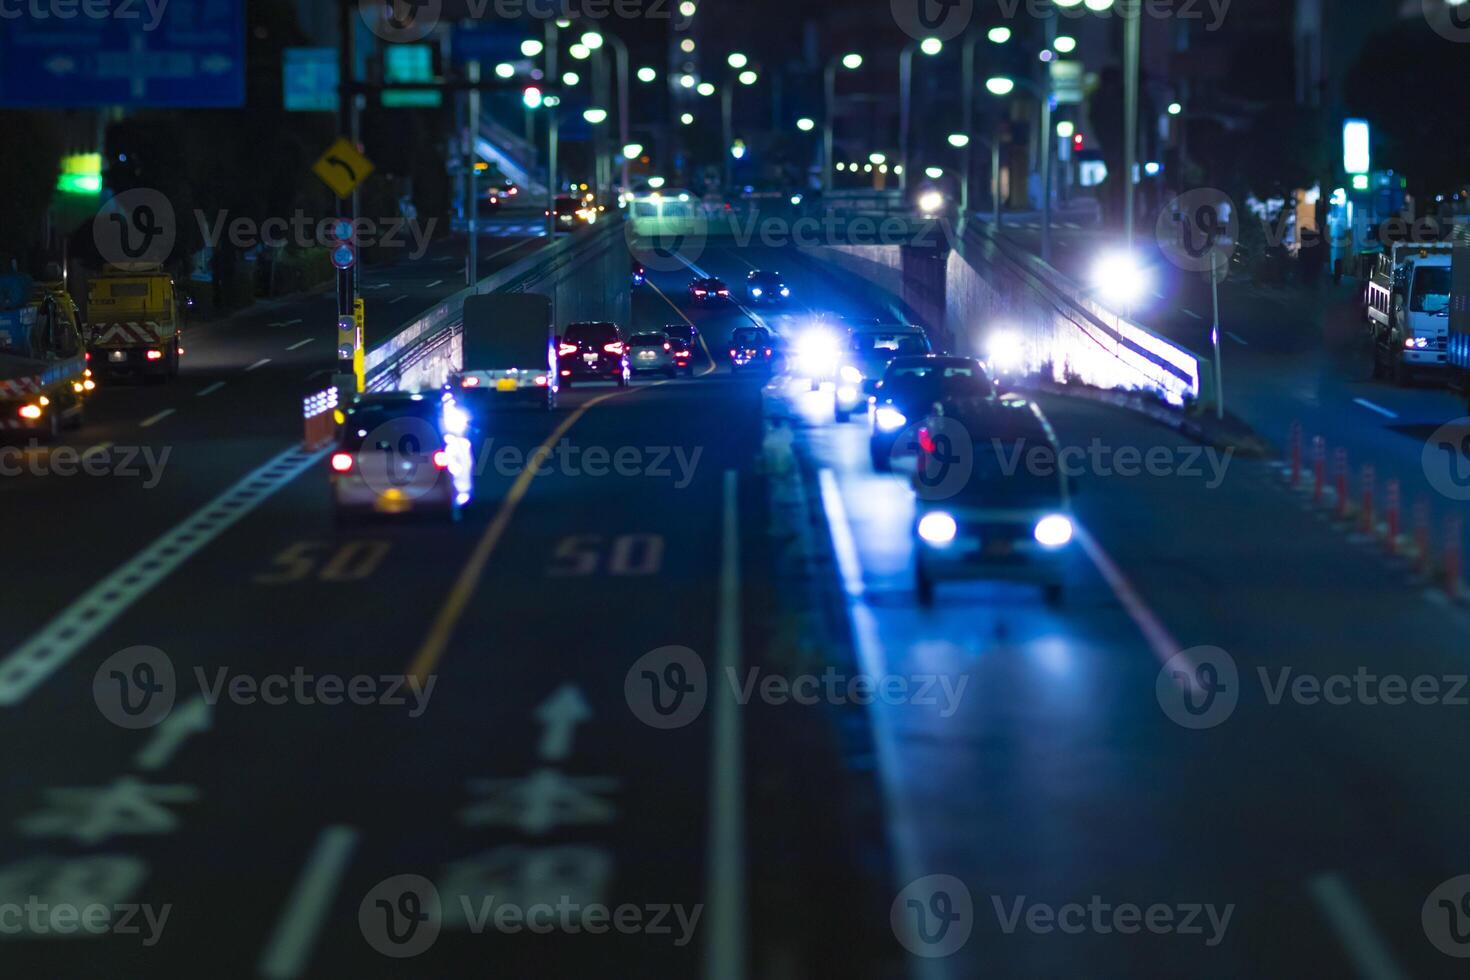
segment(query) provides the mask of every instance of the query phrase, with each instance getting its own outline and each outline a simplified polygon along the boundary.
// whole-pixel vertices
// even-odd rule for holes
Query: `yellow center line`
[[[488,562],[536,475],[537,466],[527,466],[519,474],[457,579],[447,599],[439,611],[429,632],[408,668],[408,673],[422,684],[437,666],[470,600],[478,588]],[[658,382],[645,388],[619,389],[590,399],[566,417],[527,459],[539,453],[550,453],[555,444],[595,405],[621,395],[633,393],[666,383]]]
[[[651,280],[645,280],[647,285],[651,287],[657,295],[669,305],[685,324],[695,328],[701,346],[709,363],[708,368],[701,373],[701,377],[706,376],[717,369],[717,365],[705,339],[703,332],[699,332],[693,323]]]

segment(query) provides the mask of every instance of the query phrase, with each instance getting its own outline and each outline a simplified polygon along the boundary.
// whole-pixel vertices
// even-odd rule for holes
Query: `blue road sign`
[[[16,4],[15,17],[6,16],[0,29],[0,105],[15,107],[79,107],[115,105],[141,107],[238,107],[244,103],[244,0],[170,0],[165,4],[117,2],[96,4]],[[91,11],[103,11],[107,16],[90,16]]]
[[[283,94],[284,108],[288,111],[318,111],[335,112],[339,109],[338,91],[340,72],[339,54],[337,49],[328,47],[289,47],[284,50],[283,71]]]
[[[528,36],[523,28],[516,24],[492,25],[493,26],[456,27],[451,36],[451,55],[453,62],[461,64],[470,61],[480,61],[487,75],[496,63],[524,60],[520,52],[520,44]]]

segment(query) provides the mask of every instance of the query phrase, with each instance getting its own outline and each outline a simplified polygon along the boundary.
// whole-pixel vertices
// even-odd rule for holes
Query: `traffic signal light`
[[[1083,149],[1084,141],[1083,136],[1080,132],[1074,134],[1072,138],[1072,147],[1074,151],[1079,151]]]

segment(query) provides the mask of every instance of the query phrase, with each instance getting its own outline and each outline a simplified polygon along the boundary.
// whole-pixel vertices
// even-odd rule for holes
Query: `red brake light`
[[[337,452],[332,455],[331,460],[331,466],[333,470],[339,473],[345,473],[351,471],[353,464],[353,458],[350,453],[342,452]]]
[[[764,355],[768,357],[772,355],[772,349],[767,347],[764,351]]]
[[[735,349],[731,349],[729,352],[731,357],[735,357],[737,355],[737,351]]]
[[[695,290],[695,295],[700,296],[706,296],[706,290],[702,289]]]
[[[728,296],[729,294],[728,289],[721,289],[717,292],[722,296]]]
[[[449,464],[449,458],[448,453],[442,449],[434,452],[432,459],[435,467],[442,470],[447,468]]]
[[[161,360],[164,356],[162,351],[150,349],[145,354],[146,360],[153,361]]]
[[[614,342],[604,345],[604,350],[609,353],[620,355],[624,353],[625,347],[623,343],[619,341],[620,342]]]
[[[466,376],[460,381],[463,388],[472,388],[477,387],[480,383],[480,379],[475,376]]]
[[[663,345],[663,349],[666,351],[669,351],[673,348],[669,342],[665,342]]]
[[[921,449],[924,453],[934,454],[937,450],[937,445],[930,432],[927,427],[919,429],[918,438],[918,442]]]
[[[564,356],[575,354],[579,347],[574,343],[568,343],[564,342],[559,344],[558,351],[559,355]]]

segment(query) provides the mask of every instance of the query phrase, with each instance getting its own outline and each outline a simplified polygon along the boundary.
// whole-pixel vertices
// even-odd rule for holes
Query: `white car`
[[[635,334],[630,338],[627,358],[630,371],[634,376],[640,373],[660,373],[670,378],[676,377],[678,369],[673,353],[674,347],[669,337],[664,332]]]

